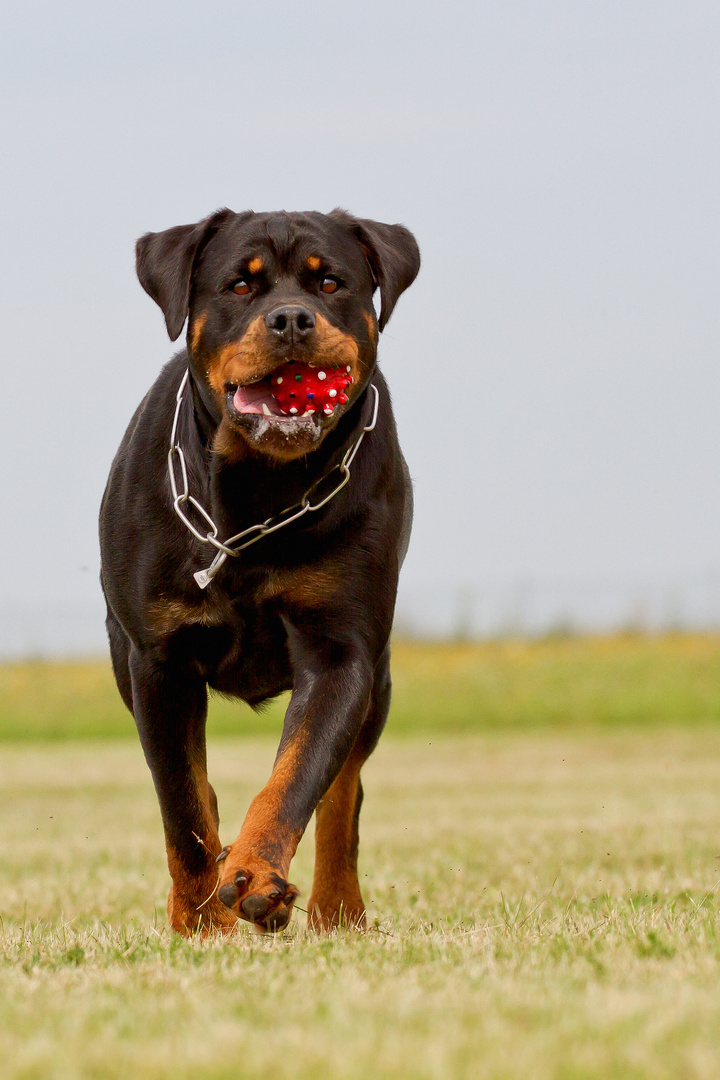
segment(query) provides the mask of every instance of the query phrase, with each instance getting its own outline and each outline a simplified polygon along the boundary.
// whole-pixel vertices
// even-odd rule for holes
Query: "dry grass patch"
[[[25,1080],[274,1078],[278,1080],[531,1077],[535,1080],[661,1078],[715,1079],[720,1065],[720,951],[717,892],[720,875],[720,734],[511,737],[464,740],[386,740],[368,767],[361,865],[374,928],[365,935],[341,933],[325,940],[307,935],[300,921],[282,938],[260,938],[241,927],[234,939],[187,942],[168,934],[163,911],[167,884],[156,801],[139,749],[131,744],[6,747],[0,765],[1,898],[3,977],[0,983],[0,1076]],[[215,743],[210,759],[228,839],[270,766],[274,745],[268,741]],[[303,842],[292,874],[307,896],[311,867],[310,844]]]

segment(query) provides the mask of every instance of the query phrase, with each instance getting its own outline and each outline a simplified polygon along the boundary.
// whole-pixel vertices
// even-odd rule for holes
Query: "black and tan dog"
[[[308,905],[312,926],[363,925],[364,907],[357,876],[358,820],[362,795],[360,772],[385,723],[390,699],[389,642],[399,569],[409,536],[412,497],[385,382],[375,365],[378,327],[371,296],[380,287],[380,331],[420,267],[417,245],[405,227],[354,218],[346,213],[238,213],[222,210],[199,223],[145,235],[136,245],[139,282],[162,309],[172,341],[188,319],[187,348],[169,363],[136,411],[113,464],[101,511],[102,576],[113,665],[120,694],[135,718],[160,803],[172,884],[168,907],[171,925],[181,933],[232,927],[238,916],[270,931],[286,925],[298,890],[287,881],[292,856],[313,812],[317,810],[315,877]],[[208,687],[258,706],[284,690],[293,690],[274,767],[268,783],[252,802],[237,840],[221,846],[217,802],[206,772],[205,728]],[[343,392],[326,398],[323,409],[287,410],[277,401],[283,370],[299,381],[342,376]]]

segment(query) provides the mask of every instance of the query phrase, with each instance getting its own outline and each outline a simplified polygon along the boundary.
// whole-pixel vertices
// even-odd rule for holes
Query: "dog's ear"
[[[197,224],[173,227],[158,233],[147,233],[136,242],[136,271],[141,285],[163,312],[169,336],[173,342],[180,334],[188,314],[193,267],[200,250],[220,224],[234,215],[230,210],[222,209]]]
[[[400,224],[387,224],[367,219],[359,219],[340,209],[335,209],[330,216],[344,223],[352,230],[364,252],[370,266],[375,283],[381,290],[381,308],[378,327],[382,331],[387,323],[399,297],[413,282],[420,268],[420,252],[413,234]]]

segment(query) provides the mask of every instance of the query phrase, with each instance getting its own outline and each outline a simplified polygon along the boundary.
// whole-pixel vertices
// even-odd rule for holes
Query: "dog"
[[[348,213],[236,213],[224,208],[198,223],[146,234],[137,243],[137,272],[141,285],[161,309],[172,342],[188,322],[186,348],[168,363],[134,414],[112,466],[100,513],[101,570],[113,671],[121,696],[134,717],[159,800],[171,879],[168,912],[171,927],[183,935],[231,930],[240,918],[269,933],[287,926],[299,890],[288,880],[290,863],[309,820],[316,811],[316,862],[308,907],[310,927],[364,926],[365,910],[357,873],[360,772],[385,724],[390,701],[389,642],[400,567],[408,544],[412,514],[412,483],[398,441],[388,388],[376,365],[377,340],[400,296],[419,273],[417,241],[405,227],[356,218]],[[208,688],[243,700],[255,709],[283,691],[292,690],[277,754],[268,783],[252,801],[236,841],[221,845],[217,799],[207,776],[205,733]],[[376,288],[381,293],[379,318],[372,302]]]

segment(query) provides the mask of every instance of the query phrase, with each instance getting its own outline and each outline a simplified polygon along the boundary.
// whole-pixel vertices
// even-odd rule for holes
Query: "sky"
[[[591,581],[600,592],[641,583],[714,581],[720,569],[717,412],[719,384],[720,7],[706,2],[553,2],[282,2],[30,2],[0,7],[0,200],[3,242],[0,249],[2,522],[0,537],[0,650],[9,650],[29,612],[46,610],[50,650],[103,641],[99,612],[97,510],[110,462],[134,408],[175,348],[166,335],[162,317],[134,276],[134,240],[144,232],[198,220],[219,206],[253,210],[346,208],[359,215],[407,225],[419,240],[424,266],[381,337],[379,357],[393,393],[401,440],[415,482],[416,522],[400,596],[429,627],[447,617],[448,601],[503,584],[558,582],[558,588]]]

